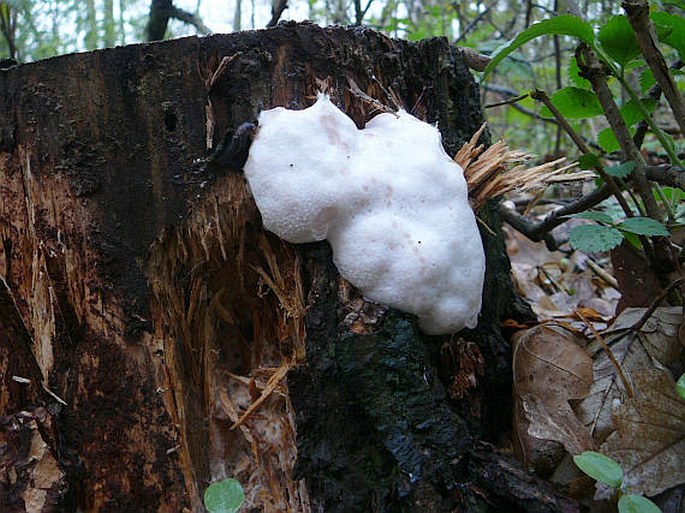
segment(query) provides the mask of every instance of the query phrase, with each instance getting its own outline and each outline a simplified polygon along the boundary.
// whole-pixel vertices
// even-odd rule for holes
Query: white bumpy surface
[[[298,111],[276,108],[262,112],[259,117],[259,130],[252,144],[244,170],[266,228],[289,242],[302,243],[328,239],[333,249],[334,261],[342,276],[363,292],[365,298],[418,315],[420,329],[429,334],[444,334],[475,327],[480,309],[485,267],[484,251],[474,216],[467,199],[467,189],[462,169],[443,151],[439,130],[401,110],[396,115],[385,113],[374,117],[363,130],[358,130],[352,120],[332,104],[328,96],[321,94],[314,106]]]

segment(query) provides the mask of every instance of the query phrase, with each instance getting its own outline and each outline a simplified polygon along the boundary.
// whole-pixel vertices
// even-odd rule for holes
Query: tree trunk
[[[260,110],[278,105],[299,109],[311,104],[321,81],[327,81],[333,100],[361,127],[373,111],[348,89],[348,77],[370,96],[384,100],[390,88],[413,114],[438,124],[451,154],[482,124],[477,87],[460,58],[443,38],[414,43],[391,40],[375,32],[289,23],[270,30],[129,46],[17,66],[0,72],[0,282],[0,511],[201,512],[203,491],[210,482],[227,477],[239,479],[247,495],[245,511],[433,511],[572,510],[573,504],[521,471],[482,440],[498,443],[510,424],[510,349],[499,328],[502,319],[524,319],[529,313],[513,294],[496,205],[480,211],[488,263],[484,306],[478,329],[451,337],[421,336],[411,316],[364,301],[336,272],[327,243],[293,246],[262,230],[260,217],[242,174],[228,168],[209,173],[202,160],[243,122],[254,120]]]

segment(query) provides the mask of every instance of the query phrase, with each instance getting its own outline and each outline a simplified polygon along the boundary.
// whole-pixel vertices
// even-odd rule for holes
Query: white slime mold
[[[314,106],[298,111],[276,108],[262,112],[259,117],[259,130],[252,144],[244,170],[266,228],[291,243],[312,242],[327,239],[332,246],[335,263],[341,274],[369,299],[418,315],[420,329],[429,334],[442,334],[475,327],[480,309],[485,267],[485,257],[474,215],[468,203],[466,182],[461,168],[443,150],[439,130],[401,110],[396,115],[385,113],[374,117],[363,130],[358,130],[352,120],[331,103],[328,96],[321,94]]]

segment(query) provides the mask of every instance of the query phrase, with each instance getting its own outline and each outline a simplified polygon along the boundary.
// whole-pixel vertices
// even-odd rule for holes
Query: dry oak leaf
[[[537,453],[542,452],[534,439],[559,441],[568,452],[575,454],[594,448],[594,443],[588,429],[579,421],[569,404],[569,400],[584,398],[590,389],[592,378],[592,361],[575,336],[570,332],[557,325],[540,325],[515,335],[513,364],[514,380],[516,433],[525,464],[537,468],[537,462],[531,461]]]
[[[683,320],[682,307],[659,307],[637,332],[633,328],[646,313],[647,308],[629,308],[623,311],[608,330],[603,333],[603,337],[628,380],[632,371],[665,367],[677,359],[683,348],[678,339],[678,329]],[[589,344],[587,349],[593,360],[594,382],[587,397],[580,402],[575,410],[585,425],[589,426],[596,440],[602,442],[615,429],[611,417],[614,405],[624,401],[627,395],[616,368],[598,342],[594,341]]]
[[[685,482],[685,402],[677,394],[674,380],[667,371],[653,369],[633,373],[632,377],[636,390],[636,397],[628,399],[615,409],[613,418],[617,431],[612,434],[602,446],[602,452],[618,461],[624,471],[623,485],[627,491],[652,496]]]

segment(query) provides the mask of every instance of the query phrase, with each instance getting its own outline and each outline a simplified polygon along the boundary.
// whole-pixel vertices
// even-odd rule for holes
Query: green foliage
[[[670,46],[678,52],[680,59],[685,60],[685,19],[681,16],[675,15],[660,11],[656,11],[651,14],[651,18],[658,31],[661,42]]]
[[[580,76],[580,71],[578,66],[577,61],[575,56],[571,56],[569,60],[568,70],[568,74],[569,78],[573,84],[580,88],[590,90],[591,86],[590,82],[586,79]]]
[[[550,99],[556,108],[560,111],[562,115],[568,119],[585,119],[601,115],[603,112],[602,108],[595,94],[589,90],[576,87],[565,87],[554,93]],[[543,107],[540,113],[542,116],[551,117],[552,114],[547,107]]]
[[[573,457],[574,463],[586,474],[595,480],[619,491],[618,509],[619,513],[662,513],[656,504],[641,495],[620,493],[620,489],[623,483],[623,470],[617,461],[603,454],[592,451],[586,451]]]
[[[647,217],[633,217],[625,220],[618,224],[618,228],[623,231],[639,235],[663,237],[667,237],[669,234],[668,229],[660,222],[654,219]]]
[[[648,499],[642,496],[634,494],[628,494],[620,496],[618,503],[618,509],[619,513],[661,513],[661,511],[655,503]]]
[[[594,33],[591,26],[577,17],[568,15],[562,15],[539,22],[532,25],[527,29],[521,32],[517,37],[501,46],[492,56],[491,60],[486,67],[484,71],[484,77],[487,77],[498,64],[505,58],[528,42],[543,35],[564,35],[576,37],[589,44],[594,44]]]
[[[626,162],[608,167],[603,170],[608,174],[613,177],[620,178],[627,178],[631,174],[635,167],[635,162]]]
[[[204,495],[204,503],[209,513],[236,513],[242,505],[245,499],[245,495],[240,482],[235,479],[229,478],[210,484],[207,488]]]
[[[580,156],[578,160],[579,167],[582,169],[594,169],[602,165],[599,159],[596,155],[592,153],[588,153]]]
[[[598,34],[598,39],[602,47],[610,57],[616,61],[622,67],[624,67],[630,62],[641,54],[639,46],[637,42],[632,28],[627,18],[623,15],[611,17],[600,30]]]
[[[676,384],[676,388],[678,396],[682,399],[685,400],[685,373],[681,375]]]
[[[600,225],[581,225],[572,228],[569,233],[569,242],[574,249],[589,252],[601,252],[608,251],[621,244],[625,238],[633,243],[635,242],[634,235],[651,236],[669,236],[668,230],[660,221],[647,217],[634,217],[615,223],[609,215],[602,212],[591,211],[578,214],[571,217],[597,221]]]
[[[622,484],[623,478],[623,471],[620,465],[611,458],[603,454],[592,451],[587,451],[580,454],[573,456],[574,463],[586,474],[596,480],[613,488],[618,488]]]

